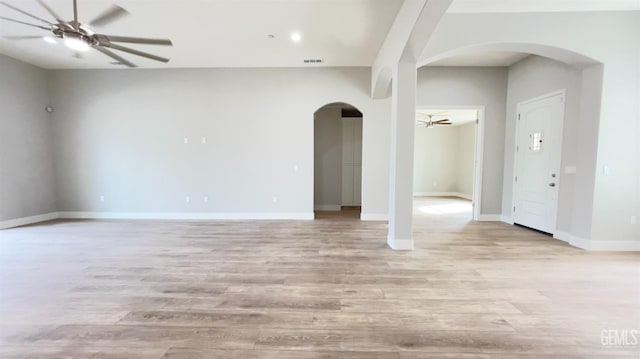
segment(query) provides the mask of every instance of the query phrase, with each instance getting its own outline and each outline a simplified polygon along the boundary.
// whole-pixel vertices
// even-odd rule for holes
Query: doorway
[[[565,91],[561,90],[517,104],[515,163],[513,218],[514,223],[544,232],[552,234],[556,231],[557,214],[561,158],[562,136],[564,117],[564,105]]]
[[[484,120],[484,106],[458,106],[436,107],[417,107],[416,114],[416,124],[414,158],[414,209],[420,211],[424,206],[424,199],[438,197],[442,199],[450,198],[458,209],[464,207],[469,209],[460,215],[470,220],[479,220],[481,205],[482,171]]]
[[[363,115],[357,108],[345,103],[334,103],[322,107],[314,113],[314,211],[317,218],[324,216],[354,218],[359,218],[361,213],[362,171],[362,143]]]

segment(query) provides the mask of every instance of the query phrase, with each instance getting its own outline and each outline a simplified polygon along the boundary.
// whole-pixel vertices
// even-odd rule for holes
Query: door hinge
[[[519,151],[519,147],[517,144],[516,151],[518,152]]]
[[[476,124],[479,124],[479,119],[476,119],[475,123],[476,121]]]
[[[518,178],[516,175],[515,177],[515,182],[519,181],[518,180]]]
[[[513,210],[514,213],[516,211],[516,207],[514,205]]]
[[[520,116],[522,115],[518,114],[518,120],[520,120]]]

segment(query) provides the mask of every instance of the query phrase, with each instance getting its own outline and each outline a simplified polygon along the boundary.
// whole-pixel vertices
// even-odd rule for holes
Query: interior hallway
[[[459,358],[638,358],[638,347],[616,348],[601,346],[601,329],[636,329],[640,319],[640,253],[602,253],[581,251],[538,233],[500,223],[470,222],[461,213],[434,213],[445,208],[436,200],[418,200],[415,213],[415,251],[392,251],[386,246],[387,223],[325,218],[314,221],[60,221],[0,231],[0,358],[53,357],[182,358],[402,358],[407,359],[452,357]]]

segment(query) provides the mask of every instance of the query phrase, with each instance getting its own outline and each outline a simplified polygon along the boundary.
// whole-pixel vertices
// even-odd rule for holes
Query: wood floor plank
[[[61,220],[0,231],[0,358],[146,358],[374,359],[479,358],[515,359],[640,358],[639,344],[602,345],[601,330],[640,330],[640,253],[587,253],[545,235],[503,223],[469,222],[470,213],[428,214],[418,210],[423,206],[462,200],[438,198],[417,200],[414,221],[415,250],[408,252],[390,250],[386,244],[387,224],[383,222],[360,222],[352,212],[344,219],[336,213],[320,216],[316,221],[175,221]]]

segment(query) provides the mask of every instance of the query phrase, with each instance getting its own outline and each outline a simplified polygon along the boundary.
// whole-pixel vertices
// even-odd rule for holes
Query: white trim
[[[479,218],[481,214],[482,192],[483,175],[484,161],[483,162],[484,154],[484,143],[485,121],[485,106],[478,106],[478,119],[476,127],[476,133],[474,167],[474,185],[472,194],[473,208],[473,219]]]
[[[511,216],[507,216],[503,215],[501,217],[501,221],[508,224],[513,225],[514,223],[513,218]]]
[[[36,223],[53,220],[59,218],[59,212],[51,212],[49,213],[43,214],[25,217],[7,220],[0,222],[0,229],[5,229],[17,227]]]
[[[478,216],[477,221],[496,222],[503,222],[503,216],[499,214],[482,214]]]
[[[470,195],[458,192],[414,192],[414,197],[456,197],[465,199],[470,200],[472,200],[472,195]]]
[[[605,240],[593,241],[578,237],[562,231],[558,231],[552,236],[556,239],[566,242],[572,246],[591,251],[640,251],[640,241],[626,240]]]
[[[590,241],[586,239],[578,237],[563,231],[555,230],[557,231],[553,234],[553,238],[554,238],[567,243],[572,246],[586,250],[590,250]]]
[[[342,206],[340,205],[314,205],[314,210],[319,211],[340,211]]]
[[[360,219],[363,221],[388,221],[388,214],[384,213],[361,213]]]
[[[626,240],[611,240],[613,241],[605,240],[600,240],[596,241],[590,241],[590,250],[593,251],[640,251],[640,241]]]
[[[142,219],[165,220],[314,220],[314,213],[210,213],[188,212],[60,212],[60,218],[77,219]]]
[[[413,239],[394,239],[389,236],[388,235],[387,241],[387,245],[394,250],[413,250]]]
[[[561,90],[556,90],[536,97],[522,101],[517,103],[517,106],[523,105],[531,103],[540,101],[541,100],[553,97],[560,95],[565,95],[566,93],[566,89],[559,89]]]
[[[458,105],[444,106],[439,105],[437,106],[417,106],[417,109],[449,110],[462,109],[470,109],[478,111],[478,116],[476,124],[476,131],[474,161],[474,184],[472,197],[471,199],[474,204],[472,218],[476,221],[481,216],[480,212],[482,200],[482,185],[484,149],[485,115],[485,105],[476,105],[462,106]]]

